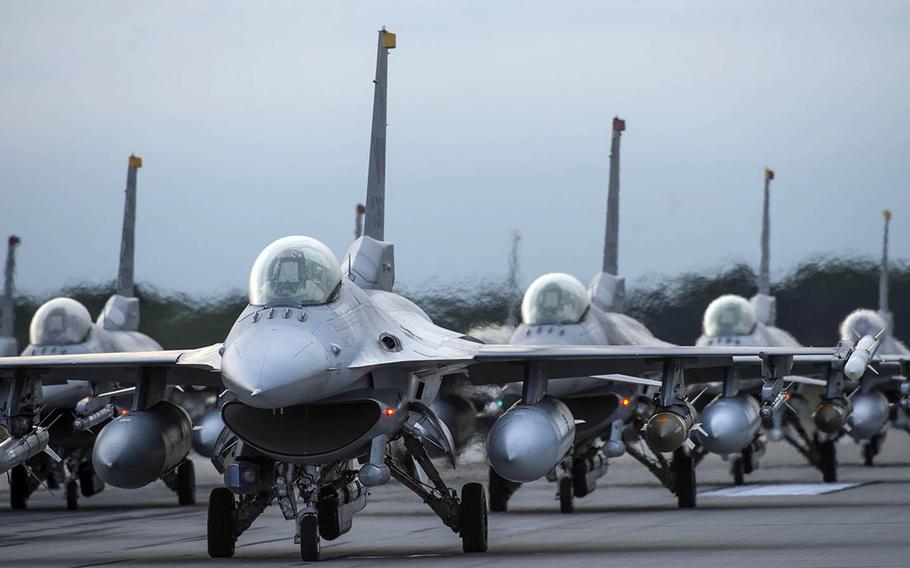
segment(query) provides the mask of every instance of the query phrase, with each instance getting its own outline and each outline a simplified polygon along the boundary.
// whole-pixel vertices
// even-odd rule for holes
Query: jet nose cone
[[[324,346],[311,334],[289,333],[280,329],[256,329],[242,334],[226,345],[222,361],[222,375],[226,384],[239,401],[250,406],[261,408],[281,408],[316,400],[326,395],[326,381],[327,361]]]

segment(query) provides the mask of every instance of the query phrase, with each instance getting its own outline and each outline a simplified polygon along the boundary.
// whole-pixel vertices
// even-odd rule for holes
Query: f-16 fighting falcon
[[[129,389],[123,390],[110,382],[91,381],[74,370],[63,383],[41,386],[41,420],[20,439],[12,437],[0,444],[0,473],[10,471],[10,501],[12,509],[25,509],[30,495],[44,482],[53,489],[59,482],[61,458],[64,476],[63,480],[67,509],[77,510],[79,496],[89,497],[103,490],[104,482],[96,474],[92,456],[98,430],[118,414],[129,410],[121,403]],[[22,351],[22,356],[160,350],[161,346],[151,338],[137,331],[139,323],[139,300],[134,295],[134,262],[137,171],[143,163],[138,156],[129,156],[117,292],[109,298],[98,318],[93,322],[87,309],[75,299],[60,297],[50,300],[38,308],[30,324],[30,344]],[[180,505],[195,503],[195,477],[191,460],[181,460],[163,479],[177,494]],[[167,415],[182,415],[185,411],[173,405],[165,405]]]
[[[8,240],[8,248],[4,273],[4,287],[2,299],[0,306],[0,356],[15,356],[18,352],[18,345],[14,335],[15,315],[15,290],[14,286],[15,270],[15,258],[16,250],[21,242],[18,236],[12,234]]]
[[[894,426],[910,432],[908,413],[910,406],[910,382],[900,377],[872,377],[859,385],[848,381],[829,385],[814,415],[815,424],[823,438],[830,440],[836,439],[845,433],[861,444],[864,462],[871,467],[883,443],[889,418]],[[879,280],[879,309],[875,311],[868,309],[857,309],[847,316],[840,326],[840,339],[849,344],[867,335],[876,337],[878,344],[868,345],[871,356],[882,355],[910,356],[910,350],[893,336],[893,317],[889,308],[889,271],[888,246],[891,212],[886,210],[882,213],[884,218],[883,241]]]
[[[527,459],[528,451],[538,451],[548,471],[565,455],[574,435],[575,421],[569,410],[546,393],[563,379],[614,373],[659,374],[663,394],[674,404],[687,381],[712,377],[735,365],[756,365],[773,385],[794,368],[856,367],[853,352],[836,354],[830,349],[781,349],[515,345],[491,346],[434,325],[419,307],[391,291],[394,280],[394,248],[384,237],[384,192],[385,104],[388,50],[395,47],[395,36],[383,29],[379,34],[378,56],[364,235],[354,241],[340,264],[325,244],[303,235],[280,238],[261,251],[250,272],[249,301],[223,343],[199,349],[0,358],[0,412],[11,435],[4,455],[35,455],[46,442],[34,438],[44,403],[41,384],[62,384],[75,373],[92,381],[135,384],[131,413],[115,418],[102,428],[94,447],[93,462],[100,478],[117,487],[140,487],[175,469],[190,448],[190,420],[163,399],[167,384],[224,388],[222,417],[225,424],[212,461],[224,473],[225,486],[211,491],[208,512],[208,553],[215,558],[233,556],[236,541],[268,505],[276,502],[286,520],[294,522],[302,559],[315,561],[320,555],[320,539],[331,540],[351,530],[354,514],[365,507],[370,490],[394,478],[418,495],[461,539],[465,552],[481,552],[487,549],[486,497],[482,484],[468,482],[459,494],[447,485],[427,455],[428,446],[453,454],[451,435],[430,409],[444,376],[467,373],[474,384],[523,383],[521,402],[500,418],[506,430],[522,426],[511,419],[522,413],[543,418],[537,425],[538,438],[518,440],[505,448],[508,457]],[[872,363],[879,367],[896,363],[883,359]]]
[[[607,473],[608,459],[623,455],[627,450],[677,495],[681,508],[695,505],[694,467],[687,448],[677,448],[683,441],[669,442],[673,447],[666,446],[660,430],[670,429],[679,434],[676,416],[681,416],[686,430],[695,424],[696,419],[686,401],[672,402],[673,416],[661,415],[645,427],[648,437],[660,451],[640,451],[632,442],[638,441],[641,424],[633,425],[634,420],[648,419],[653,412],[652,402],[645,395],[645,386],[660,387],[660,381],[631,377],[615,376],[597,378],[581,377],[553,385],[546,405],[506,414],[491,430],[487,443],[490,457],[489,487],[491,510],[505,512],[510,497],[522,482],[530,482],[544,475],[559,483],[560,512],[571,513],[574,509],[574,497],[583,497],[594,491],[597,479]],[[588,288],[569,274],[552,273],[540,276],[526,289],[521,308],[522,323],[514,330],[510,343],[514,345],[615,345],[670,346],[657,338],[641,323],[624,314],[624,279],[618,276],[619,199],[620,179],[620,142],[626,127],[625,120],[613,118],[603,266]],[[538,436],[538,424],[567,412],[578,420],[572,437],[566,431],[560,442],[567,445],[558,463],[542,462],[538,453],[519,454],[525,439]],[[676,450],[671,464],[658,456],[659,452]]]
[[[732,475],[736,485],[744,483],[744,476],[758,467],[758,458],[764,452],[767,430],[772,440],[785,440],[803,454],[811,464],[822,471],[824,479],[831,481],[837,478],[834,444],[808,435],[797,414],[810,414],[802,394],[786,389],[776,392],[766,389],[753,377],[724,377],[719,393],[701,411],[703,433],[698,437],[702,450],[730,458]],[[761,258],[758,279],[758,293],[750,300],[734,295],[723,295],[711,302],[705,311],[703,323],[703,334],[696,343],[702,346],[718,346],[741,345],[798,348],[800,344],[792,335],[776,326],[776,299],[770,292],[770,183],[775,178],[772,170],[764,169],[763,218],[761,236]],[[833,377],[816,378],[792,375],[787,377],[788,383],[810,388],[822,387],[834,381]]]

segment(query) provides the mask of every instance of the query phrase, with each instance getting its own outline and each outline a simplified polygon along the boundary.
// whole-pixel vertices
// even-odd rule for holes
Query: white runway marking
[[[745,497],[768,496],[789,496],[818,495],[840,491],[862,485],[862,483],[803,483],[801,484],[761,484],[730,487],[710,491],[700,494],[706,497]]]

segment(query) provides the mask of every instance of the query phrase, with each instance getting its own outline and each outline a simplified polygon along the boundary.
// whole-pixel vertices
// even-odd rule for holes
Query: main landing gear
[[[233,557],[237,540],[269,504],[276,501],[286,519],[295,522],[297,532],[295,537],[303,561],[317,561],[321,556],[321,540],[333,540],[351,530],[354,514],[365,507],[368,493],[350,462],[346,461],[317,466],[270,462],[258,457],[235,456],[230,467],[237,470],[225,472],[226,479],[231,479],[232,489],[222,487],[213,490],[209,500],[207,541],[209,555],[214,558]],[[401,435],[405,451],[398,457],[386,451],[385,462],[394,478],[420,497],[452,531],[460,535],[464,552],[473,553],[487,551],[487,503],[484,487],[478,483],[468,483],[462,488],[460,496],[445,484],[418,438],[404,430]]]
[[[626,441],[626,452],[643,465],[669,490],[676,495],[679,508],[692,508],[696,507],[697,484],[695,470],[699,455],[685,447],[679,448],[673,452],[672,460],[668,462],[660,453],[644,452],[634,444]]]

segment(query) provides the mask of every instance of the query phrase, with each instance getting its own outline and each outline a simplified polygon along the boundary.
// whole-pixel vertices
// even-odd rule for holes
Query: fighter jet
[[[12,356],[18,353],[18,345],[14,333],[15,313],[14,288],[15,266],[15,253],[21,241],[18,236],[11,235],[8,240],[8,248],[4,273],[4,288],[0,310],[0,356]]]
[[[832,481],[837,478],[834,443],[809,436],[797,415],[810,413],[799,391],[786,389],[787,399],[778,401],[777,409],[797,409],[797,412],[772,411],[769,407],[760,408],[760,404],[772,400],[773,393],[765,392],[760,381],[731,376],[724,379],[716,396],[701,411],[703,433],[698,436],[702,451],[715,453],[731,460],[731,473],[737,485],[744,483],[744,475],[752,472],[758,465],[758,458],[765,450],[765,429],[773,441],[785,440],[798,450],[810,463],[821,471],[825,480]],[[757,281],[758,293],[749,300],[733,294],[719,296],[709,304],[704,314],[702,335],[695,344],[701,346],[759,346],[797,348],[801,345],[791,334],[776,326],[776,299],[770,292],[770,185],[775,173],[766,167],[764,174],[763,220],[761,234],[761,263]],[[824,388],[834,377],[816,378],[792,375],[787,377],[787,382],[803,388]]]
[[[523,382],[521,403],[498,419],[511,423],[504,430],[528,426],[515,415],[527,413],[538,436],[508,447],[517,455],[536,450],[555,464],[565,454],[574,435],[575,421],[569,410],[546,394],[563,379],[608,374],[659,374],[664,397],[674,403],[686,381],[714,375],[734,366],[758,366],[767,380],[777,385],[782,374],[801,367],[851,366],[853,353],[835,355],[832,349],[777,350],[773,349],[523,345],[491,346],[437,326],[415,304],[394,293],[394,246],[384,239],[384,191],[385,103],[388,50],[395,47],[396,37],[384,29],[379,32],[375,95],[364,235],[354,241],[341,263],[319,240],[304,236],[286,236],[268,245],[255,260],[250,273],[249,301],[223,343],[199,349],[0,358],[0,413],[10,434],[1,457],[32,457],[47,445],[36,437],[43,403],[41,385],[62,383],[75,374],[93,381],[135,385],[130,413],[113,419],[100,431],[92,454],[98,476],[117,487],[140,487],[173,470],[187,455],[191,442],[189,416],[164,398],[167,384],[224,388],[221,414],[225,425],[212,461],[223,472],[225,484],[210,494],[207,527],[208,553],[215,558],[233,556],[237,539],[269,504],[277,503],[284,517],[295,524],[302,559],[310,561],[320,557],[320,539],[331,540],[350,530],[354,514],[365,507],[371,489],[394,478],[419,496],[447,526],[460,535],[466,553],[487,550],[486,492],[480,483],[467,483],[459,494],[447,485],[426,453],[429,446],[452,452],[451,435],[430,408],[445,375],[466,374],[475,385]],[[400,443],[413,468],[388,446]],[[904,364],[884,359],[872,365]]]
[[[10,459],[0,452],[0,473],[10,471],[10,502],[13,509],[25,509],[30,495],[44,482],[53,487],[57,485],[60,468],[56,461],[62,458],[66,504],[69,510],[77,510],[79,496],[89,497],[103,490],[105,484],[95,473],[91,457],[98,429],[127,408],[122,406],[122,396],[126,393],[114,384],[89,380],[74,371],[64,384],[42,385],[42,421],[35,431],[34,442],[49,449],[52,455],[38,455],[27,462],[15,457]],[[151,338],[137,331],[139,323],[139,299],[134,296],[134,257],[137,171],[143,165],[139,156],[129,156],[117,292],[108,299],[101,313],[94,322],[85,306],[72,298],[56,297],[39,306],[30,324],[30,343],[22,353],[23,357],[54,354],[99,353],[160,350],[161,346]],[[195,477],[192,461],[184,460],[165,477],[165,481],[177,494],[180,505],[195,503]]]
[[[889,418],[894,426],[910,432],[907,411],[910,407],[910,386],[905,377],[882,377],[864,381],[861,385],[845,383],[832,385],[825,393],[813,418],[821,436],[834,440],[846,434],[861,445],[865,464],[871,466],[883,443]],[[875,337],[877,341],[868,348],[873,358],[878,354],[887,355],[910,356],[910,350],[893,336],[894,322],[889,307],[889,273],[888,246],[891,212],[886,210],[883,214],[884,220],[883,240],[879,282],[879,310],[858,309],[849,314],[842,323],[839,330],[841,341],[854,342],[867,335]]]
[[[489,486],[491,510],[505,511],[510,497],[520,484],[547,475],[550,480],[559,482],[560,509],[564,514],[574,511],[574,497],[585,497],[595,489],[597,479],[606,474],[608,459],[629,453],[643,464],[669,489],[677,494],[680,507],[695,506],[694,464],[687,448],[680,448],[689,430],[697,424],[697,418],[688,401],[670,398],[663,404],[646,395],[646,389],[660,387],[660,381],[633,377],[615,376],[608,378],[579,377],[570,381],[561,381],[551,389],[551,409],[557,413],[568,411],[579,420],[573,436],[560,440],[567,445],[568,456],[557,463],[543,462],[537,455],[517,453],[525,437],[537,435],[532,427],[525,432],[509,426],[509,420],[522,420],[520,413],[509,413],[491,430],[488,441],[491,465]],[[514,345],[566,344],[668,347],[669,343],[659,340],[641,323],[623,313],[625,293],[624,279],[618,276],[618,255],[620,144],[626,123],[618,117],[613,119],[603,268],[587,288],[575,278],[567,274],[552,273],[541,276],[527,288],[521,306],[522,321],[509,341]],[[643,424],[647,437],[654,444],[639,450],[640,433]],[[672,464],[658,454],[665,450],[676,451]],[[672,409],[671,415],[660,412]]]

